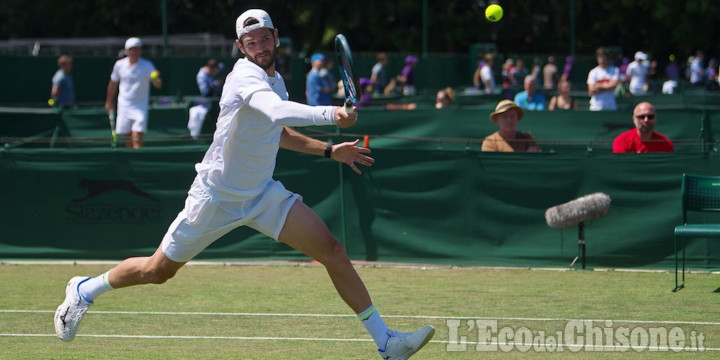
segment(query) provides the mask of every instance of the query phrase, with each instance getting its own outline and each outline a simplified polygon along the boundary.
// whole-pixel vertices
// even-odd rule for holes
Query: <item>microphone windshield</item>
[[[545,216],[548,226],[555,228],[562,228],[572,226],[581,222],[596,219],[605,216],[609,211],[611,200],[609,196],[603,193],[599,192],[584,196],[566,203],[549,208],[546,212]]]

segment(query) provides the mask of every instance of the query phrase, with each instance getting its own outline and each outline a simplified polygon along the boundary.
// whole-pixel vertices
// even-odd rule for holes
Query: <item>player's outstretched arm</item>
[[[371,166],[375,161],[373,158],[366,155],[372,151],[368,148],[358,147],[359,139],[352,142],[345,142],[332,145],[329,155],[333,160],[346,164],[352,168],[358,175],[363,173],[356,165],[359,164],[366,166]],[[327,143],[304,135],[289,127],[285,127],[281,135],[279,146],[285,149],[321,156],[325,155]]]

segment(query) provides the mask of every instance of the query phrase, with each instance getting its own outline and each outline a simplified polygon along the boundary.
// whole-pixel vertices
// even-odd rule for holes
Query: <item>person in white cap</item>
[[[196,165],[197,175],[188,193],[184,208],[170,226],[153,256],[126,259],[108,272],[94,278],[79,276],[72,278],[67,285],[65,301],[57,308],[54,319],[56,333],[61,340],[70,341],[74,338],[82,317],[98,295],[108,290],[149,283],[161,284],[173,277],[182,266],[219,238],[240,226],[248,226],[296,249],[324,265],[339,295],[360,318],[377,344],[384,359],[406,359],[428,342],[434,333],[434,328],[427,326],[413,333],[404,333],[388,330],[340,242],[335,239],[318,215],[302,201],[302,197],[285,189],[282,183],[272,179],[277,153],[280,148],[326,157],[348,165],[357,173],[361,173],[356,164],[371,166],[375,160],[368,156],[370,149],[357,146],[359,140],[334,144],[307,137],[294,130],[290,126],[336,125],[343,127],[353,126],[357,119],[357,109],[348,114],[343,107],[325,106],[311,106],[289,101],[283,77],[275,70],[275,58],[278,41],[278,32],[265,10],[247,10],[237,20],[237,35],[236,46],[246,57],[237,61],[226,80],[220,100],[220,112],[213,141],[201,162]]]
[[[133,148],[142,148],[144,135],[147,131],[148,121],[148,112],[150,89],[150,82],[156,88],[162,88],[162,81],[159,72],[149,60],[142,58],[142,41],[136,37],[131,37],[126,40],[124,49],[127,56],[119,60],[114,64],[108,85],[105,107],[112,119],[116,112],[116,134],[124,134],[126,147]],[[115,96],[117,95],[117,111],[115,104]]]
[[[649,72],[649,64],[647,54],[641,51],[637,51],[634,56],[634,60],[628,64],[626,71],[627,76],[630,78],[629,91],[634,95],[646,95],[647,91],[648,81],[647,76]]]

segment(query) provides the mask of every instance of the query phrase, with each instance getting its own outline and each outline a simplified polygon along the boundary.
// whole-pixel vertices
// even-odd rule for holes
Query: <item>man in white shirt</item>
[[[646,95],[647,93],[646,87],[647,83],[647,74],[649,73],[648,55],[641,51],[635,52],[634,61],[629,63],[625,74],[630,77],[629,91],[634,95]]]
[[[371,150],[356,146],[359,140],[334,145],[304,136],[289,126],[337,125],[345,128],[354,125],[357,119],[357,109],[348,115],[343,107],[325,106],[310,106],[289,101],[283,77],[274,68],[278,34],[266,11],[254,9],[241,14],[236,23],[238,38],[236,45],[246,58],[238,60],[225,82],[220,102],[220,112],[213,141],[201,162],[196,165],[197,175],[188,194],[184,208],[170,226],[157,250],[152,256],[126,259],[108,272],[94,278],[76,276],[68,283],[65,302],[58,307],[55,316],[56,334],[64,341],[72,340],[82,317],[98,295],[112,289],[150,283],[161,284],[173,277],[182,266],[219,238],[240,226],[249,226],[304,253],[324,265],[339,295],[357,315],[378,346],[380,355],[385,359],[406,359],[427,343],[434,334],[434,328],[427,326],[413,333],[404,333],[388,330],[340,242],[335,239],[318,215],[302,201],[302,197],[285,189],[282,183],[272,179],[277,153],[280,148],[322,156],[347,164],[357,173],[361,173],[356,164],[371,166],[375,160],[366,155]]]
[[[144,135],[147,131],[149,97],[150,91],[149,86],[151,82],[155,88],[162,88],[162,81],[159,73],[151,62],[141,57],[142,53],[142,42],[139,38],[131,37],[125,41],[125,52],[127,56],[119,60],[114,64],[107,90],[107,95],[105,107],[111,118],[114,118],[115,110],[115,98],[117,94],[117,106],[116,133],[125,135],[125,142],[127,148],[142,148]]]
[[[598,66],[592,69],[588,75],[587,82],[589,95],[591,96],[589,109],[594,111],[605,110],[616,110],[617,108],[614,92],[619,82],[619,72],[618,68],[609,64],[607,52],[604,48],[599,48],[596,52]]]

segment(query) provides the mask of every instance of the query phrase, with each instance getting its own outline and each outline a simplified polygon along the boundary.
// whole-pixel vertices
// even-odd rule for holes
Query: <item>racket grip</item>
[[[345,103],[345,109],[347,114],[349,115],[353,113],[353,105],[354,105],[352,101],[348,100],[346,100]]]

